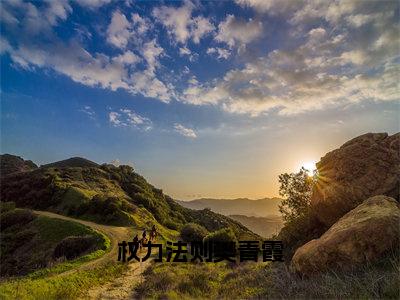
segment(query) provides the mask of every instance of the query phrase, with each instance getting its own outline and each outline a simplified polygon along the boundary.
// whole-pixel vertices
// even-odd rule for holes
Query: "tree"
[[[185,241],[191,242],[194,241],[202,241],[204,238],[208,233],[207,229],[202,226],[195,223],[187,223],[181,230],[181,238]]]
[[[215,231],[209,234],[204,238],[204,242],[237,242],[237,239],[232,229],[230,228],[222,228],[222,229]]]
[[[303,216],[307,213],[310,203],[312,192],[312,190],[316,180],[316,173],[312,176],[309,175],[307,170],[302,167],[298,173],[286,173],[279,175],[279,179],[280,187],[279,194],[284,197],[284,199],[279,206],[279,209],[282,214],[285,221],[288,222],[292,221],[297,218]]]

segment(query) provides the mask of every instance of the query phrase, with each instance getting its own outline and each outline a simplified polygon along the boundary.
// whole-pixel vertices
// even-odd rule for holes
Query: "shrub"
[[[224,228],[219,230],[218,230],[207,235],[204,239],[205,242],[237,242],[237,239],[232,229],[230,228]]]
[[[322,225],[310,209],[308,212],[290,221],[286,222],[284,226],[278,235],[278,240],[281,240],[283,242],[285,249],[285,260],[289,262],[296,249],[311,240],[317,238],[323,234],[327,229],[323,224]]]
[[[96,237],[88,235],[86,236],[72,236],[64,238],[55,248],[53,254],[54,258],[66,257],[68,259],[72,259],[81,255],[86,252],[89,252],[95,248],[97,242]]]
[[[17,224],[20,226],[27,224],[36,218],[36,216],[31,210],[23,209],[15,209],[2,214],[1,213],[1,218],[0,227],[2,231],[7,228]]]
[[[201,241],[205,238],[208,233],[207,229],[202,226],[195,223],[189,223],[182,227],[180,234],[181,238],[185,241]]]
[[[15,209],[15,202],[0,202],[0,213],[4,213],[12,210]]]

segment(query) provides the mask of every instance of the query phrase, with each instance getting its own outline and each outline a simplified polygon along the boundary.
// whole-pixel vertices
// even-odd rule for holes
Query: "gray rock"
[[[399,201],[400,159],[400,133],[395,134],[390,136],[386,133],[368,133],[353,139],[347,142],[339,148],[326,154],[317,165],[319,176],[318,184],[313,192],[311,203],[313,209],[318,217],[319,221],[328,227],[330,226],[346,213],[360,204],[363,200],[376,195],[384,195],[392,197]]]
[[[291,264],[292,270],[301,274],[309,276],[313,274],[331,269],[339,269],[343,270],[349,268],[368,262],[372,262],[378,259],[391,250],[399,248],[400,230],[400,211],[399,204],[395,199],[385,196],[379,195],[370,198],[346,214],[318,239],[314,239],[297,249],[292,259]]]

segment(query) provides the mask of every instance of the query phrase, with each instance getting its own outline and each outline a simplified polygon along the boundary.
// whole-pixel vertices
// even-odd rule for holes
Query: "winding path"
[[[109,262],[113,261],[116,262],[118,250],[118,242],[131,239],[132,235],[132,228],[128,227],[121,227],[98,224],[93,222],[69,217],[46,211],[41,211],[33,210],[36,214],[52,218],[56,218],[76,222],[85,225],[106,235],[111,240],[111,249],[105,254],[97,259],[84,264],[76,268],[60,274],[62,276],[82,270],[89,270],[104,265]],[[134,287],[141,282],[143,278],[142,275],[143,271],[149,266],[150,262],[147,261],[143,263],[130,263],[128,269],[125,273],[104,285],[97,287],[95,287],[87,292],[86,299],[123,299],[132,298]]]

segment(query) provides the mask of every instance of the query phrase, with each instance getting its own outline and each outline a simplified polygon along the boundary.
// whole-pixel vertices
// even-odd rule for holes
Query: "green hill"
[[[147,182],[145,178],[134,172],[132,167],[124,165],[118,167],[106,164],[100,166],[83,158],[74,158],[42,166],[42,167],[33,171],[16,173],[8,175],[3,178],[0,193],[2,201],[14,201],[18,207],[27,207],[37,209],[53,211],[62,214],[90,220],[100,223],[118,225],[135,225],[140,228],[149,226],[156,221],[168,228],[178,230],[185,224],[192,222],[197,223],[212,231],[226,227],[232,228],[238,237],[256,236],[240,223],[206,209],[197,211],[182,207],[171,198]]]
[[[13,202],[7,202],[1,204],[0,211],[0,218],[1,222],[0,231],[1,232],[0,239],[1,253],[0,257],[1,267],[0,277],[15,276],[25,275],[39,269],[56,265],[68,259],[72,259],[95,251],[100,249],[105,250],[107,246],[107,241],[104,236],[85,226],[74,222],[58,219],[54,219],[43,216],[38,216],[30,210],[16,208]]]
[[[96,163],[81,157],[74,157],[68,159],[56,162],[43,165],[41,165],[41,168],[59,168],[78,167],[99,167],[99,164]]]
[[[30,171],[38,168],[38,166],[31,161],[29,160],[25,160],[18,156],[7,154],[2,154],[4,155],[0,155],[0,176],[4,176],[15,173],[27,171]]]

